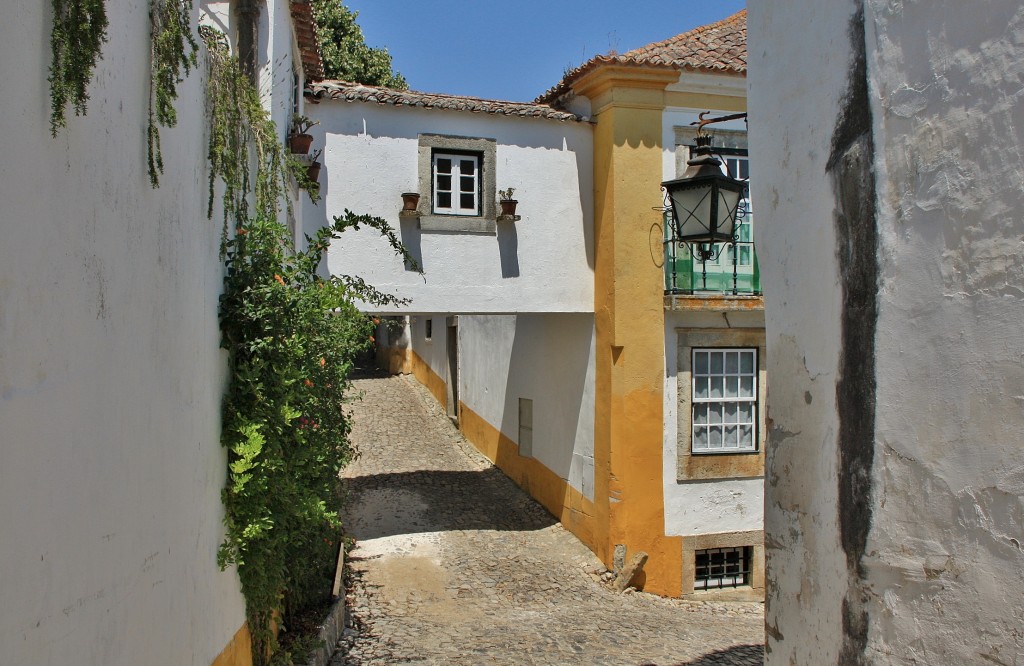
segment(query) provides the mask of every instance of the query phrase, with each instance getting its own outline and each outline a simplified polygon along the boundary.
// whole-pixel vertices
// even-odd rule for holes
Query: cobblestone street
[[[353,406],[353,438],[362,456],[344,472],[350,496],[345,524],[358,545],[351,554],[348,600],[351,624],[331,665],[392,664],[658,664],[761,664],[764,606],[753,603],[704,603],[665,599],[638,592],[614,593],[599,560],[537,503],[527,496],[462,438],[427,391],[410,377],[375,377],[354,381],[365,397]]]

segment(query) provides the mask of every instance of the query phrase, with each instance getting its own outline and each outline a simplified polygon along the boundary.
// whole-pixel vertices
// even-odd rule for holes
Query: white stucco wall
[[[663,479],[665,503],[665,534],[671,536],[678,536],[758,530],[762,529],[764,482],[762,478],[727,479],[691,481],[677,481],[677,466],[680,446],[689,446],[689,434],[685,435],[681,443],[678,428],[678,327],[722,328],[725,322],[721,312],[679,312],[667,311],[665,319],[665,342],[666,362],[663,412],[664,416],[664,440]],[[763,328],[763,315],[759,312],[728,312],[728,325],[737,328]]]
[[[514,313],[519,312],[593,312],[592,141],[590,124],[502,117],[473,113],[379,106],[375,104],[325,100],[307,107],[308,114],[322,122],[312,130],[318,145],[327,145],[320,179],[323,199],[318,207],[306,206],[304,221],[307,234],[346,209],[383,217],[399,232],[402,239],[421,260],[424,275],[406,270],[377,232],[371,229],[348,232],[331,247],[327,263],[331,273],[359,275],[380,289],[413,299],[406,312]],[[425,133],[496,139],[496,187],[515,187],[520,222],[498,224],[496,234],[474,234],[420,230],[415,219],[400,220],[401,193],[418,190],[418,135]],[[422,193],[421,209],[429,208],[429,193]]]
[[[411,348],[443,381],[448,382],[447,349],[447,315],[434,313],[411,316],[408,330]],[[432,321],[432,333],[430,340],[426,338],[427,320]]]
[[[664,442],[663,473],[666,535],[675,536],[758,530],[762,528],[763,504],[763,479],[723,479],[712,481],[681,482],[677,480],[677,467],[679,451],[677,370],[678,366],[678,334],[676,329],[680,327],[700,327],[719,328],[726,326],[763,328],[762,313],[729,312],[727,323],[720,312],[666,312],[665,318],[665,341],[666,363],[664,399]],[[700,112],[710,110],[668,107],[662,115],[663,153],[663,180],[670,180],[682,175],[676,171],[675,127],[690,127]],[[745,88],[737,86],[736,77],[692,77],[671,86],[670,90],[730,94],[745,93]],[[710,129],[746,130],[746,124],[741,120],[715,124]],[[711,109],[710,117],[724,116],[732,112]]]
[[[519,442],[519,398],[533,400],[532,456],[589,499],[593,499],[594,468],[593,451],[594,406],[594,319],[590,314],[540,314],[511,316],[459,316],[460,399],[467,406],[513,441]]]
[[[236,573],[218,571],[215,552],[223,534],[220,493],[225,475],[225,454],[220,444],[220,401],[226,377],[217,324],[217,301],[222,282],[219,220],[206,220],[205,141],[201,72],[181,84],[178,128],[161,130],[166,171],[160,189],[151,190],[146,172],[146,106],[149,87],[149,20],[147,7],[121,0],[108,0],[109,36],[90,91],[89,115],[78,118],[69,110],[68,128],[51,138],[48,124],[50,11],[47,3],[24,3],[6,13],[0,32],[0,125],[0,396],[0,662],[14,666],[43,664],[136,665],[141,664],[210,664],[245,621]]]
[[[878,318],[875,339],[876,420],[868,488],[871,520],[861,572],[866,630],[859,652],[868,663],[1019,663],[1024,654],[1021,535],[1024,531],[1024,414],[1021,409],[1024,375],[1022,244],[1024,197],[1019,166],[1024,122],[1020,45],[1024,39],[1024,7],[1011,0],[984,3],[886,3],[864,2],[877,203]],[[842,603],[848,580],[837,524],[836,370],[840,357],[840,293],[833,214],[837,202],[825,169],[849,70],[851,3],[834,1],[751,7],[749,17],[752,148],[758,175],[753,184],[760,219],[770,218],[773,234],[757,234],[766,302],[772,439],[766,507],[769,603],[767,664],[835,663],[843,648]],[[774,155],[781,168],[768,171],[757,166],[762,155]],[[802,21],[801,40],[790,39],[796,21]]]
[[[847,22],[855,7],[849,2],[801,2],[777,7],[754,3],[748,8],[750,143],[752,170],[751,196],[757,202],[760,224],[754,231],[765,301],[768,374],[768,434],[765,499],[767,664],[836,663],[841,642],[841,602],[847,586],[845,559],[839,543],[837,523],[837,464],[835,390],[840,342],[839,311],[841,297],[835,257],[836,240],[832,222],[834,197],[825,169],[838,110],[838,99],[845,89],[850,53]],[[793,25],[800,25],[801,39],[793,39]]]

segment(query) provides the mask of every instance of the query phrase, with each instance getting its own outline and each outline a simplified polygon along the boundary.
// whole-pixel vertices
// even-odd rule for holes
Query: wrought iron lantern
[[[722,162],[714,156],[711,144],[712,137],[698,130],[695,153],[687,163],[688,167],[681,178],[663,182],[662,187],[668,195],[676,241],[689,244],[703,261],[715,257],[714,245],[718,243],[733,243],[735,239],[735,224],[740,213],[746,182],[727,176],[722,170]]]

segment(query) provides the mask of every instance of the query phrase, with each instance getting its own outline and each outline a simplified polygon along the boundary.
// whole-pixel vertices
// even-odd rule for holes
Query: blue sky
[[[527,102],[558,82],[567,68],[577,66],[594,55],[614,50],[621,53],[730,16],[745,6],[745,0],[595,0],[583,3],[577,0],[515,0],[504,3],[481,0],[345,0],[346,5],[359,12],[358,21],[370,46],[387,48],[392,55],[395,68],[405,76],[411,89]]]

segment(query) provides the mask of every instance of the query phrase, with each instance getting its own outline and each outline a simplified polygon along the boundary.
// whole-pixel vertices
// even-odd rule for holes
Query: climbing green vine
[[[192,0],[152,0],[150,9],[151,25],[151,92],[149,102],[147,132],[148,172],[152,187],[159,186],[159,175],[163,173],[163,164],[159,130],[158,125],[173,127],[177,124],[177,115],[174,105],[178,95],[177,86],[197,64],[198,45],[192,33],[191,18]]]
[[[347,211],[305,240],[306,250],[295,250],[292,233],[280,222],[282,207],[291,215],[291,177],[316,200],[317,190],[302,164],[285,150],[254,86],[241,70],[223,34],[205,25],[198,31],[208,50],[206,100],[209,125],[207,153],[209,169],[207,217],[213,217],[219,186],[223,220],[222,252],[227,269],[220,304],[221,345],[228,351],[230,379],[222,414],[222,442],[228,451],[228,473],[223,493],[226,535],[218,553],[219,565],[238,567],[256,666],[288,656],[274,654],[277,643],[272,624],[286,627],[292,616],[328,596],[340,539],[338,472],[355,454],[348,440],[349,425],[344,411],[349,371],[356,355],[370,343],[373,325],[355,304],[398,305],[405,301],[379,291],[357,276],[322,276],[321,267],[328,245],[346,231],[368,227],[380,232],[405,264],[416,265],[386,220]],[[158,128],[176,125],[177,86],[197,64],[198,45],[191,32],[192,0],[152,0],[151,83],[147,133],[149,177],[155,188],[164,169]],[[85,114],[88,84],[107,33],[103,0],[54,0],[53,57],[50,74],[52,97],[51,132],[65,126],[67,104]]]
[[[230,222],[235,233],[226,235],[223,244],[227,271],[220,306],[222,345],[229,353],[230,382],[223,408],[222,442],[228,450],[228,476],[223,493],[226,535],[217,557],[221,566],[236,565],[242,586],[256,665],[267,664],[277,646],[271,621],[287,626],[294,614],[328,596],[341,535],[337,511],[340,505],[339,470],[356,455],[348,441],[349,424],[343,409],[353,358],[370,343],[373,324],[357,310],[356,301],[393,305],[403,302],[351,276],[323,276],[320,267],[331,241],[347,230],[371,226],[382,234],[402,260],[413,262],[386,220],[346,211],[307,239],[304,252],[294,249],[290,231],[278,221],[282,206],[289,207],[286,185],[290,168],[273,122],[267,117],[256,90],[227,49],[223,35],[210,28],[200,28],[210,54],[207,95],[210,170],[208,215],[212,216],[219,182],[224,189],[221,199],[225,223]]]
[[[66,126],[66,108],[69,103],[73,105],[76,115],[85,115],[88,98],[87,88],[106,36],[108,24],[103,0],[52,0],[53,22],[51,33],[51,46],[52,56],[49,79],[51,90],[51,106],[50,125],[52,135],[56,136],[59,129]]]

